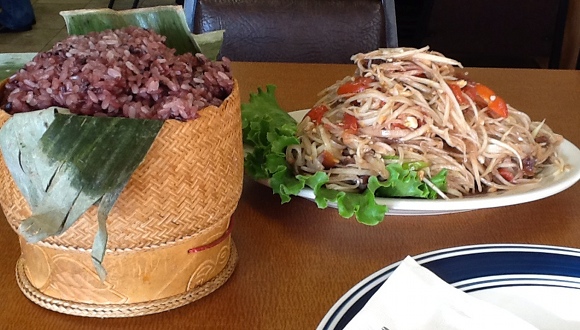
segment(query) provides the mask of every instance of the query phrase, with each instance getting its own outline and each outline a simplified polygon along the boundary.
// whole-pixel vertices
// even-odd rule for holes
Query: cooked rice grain
[[[10,78],[0,102],[0,107],[11,113],[31,111],[56,106],[68,108],[72,113],[100,116],[122,116],[134,118],[190,120],[197,116],[197,111],[209,105],[219,106],[232,91],[233,82],[228,59],[224,57],[220,63],[211,61],[201,54],[191,54],[175,55],[175,50],[164,45],[165,37],[145,29],[133,27],[78,36],[71,36],[55,45],[50,51],[37,54],[23,69]]]

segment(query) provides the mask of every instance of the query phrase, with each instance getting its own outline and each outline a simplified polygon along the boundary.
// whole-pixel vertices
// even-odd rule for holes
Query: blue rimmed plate
[[[426,253],[413,257],[416,261],[436,274],[448,283],[480,299],[490,302],[508,310],[526,320],[541,329],[552,330],[580,329],[580,313],[577,308],[580,304],[580,249],[539,245],[503,244],[491,244],[489,245],[476,245],[445,249]],[[342,296],[328,312],[316,329],[323,330],[343,329],[393,272],[400,262],[397,262],[378,271],[364,279]]]

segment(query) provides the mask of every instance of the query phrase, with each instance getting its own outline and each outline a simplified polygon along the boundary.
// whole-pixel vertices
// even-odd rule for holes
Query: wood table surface
[[[27,300],[18,288],[15,278],[15,265],[20,253],[17,238],[4,219],[0,219],[0,329],[299,329],[314,329],[337,300],[355,284],[374,272],[407,256],[443,248],[482,243],[522,243],[545,244],[580,248],[580,183],[563,192],[541,200],[512,206],[436,216],[386,216],[383,222],[375,226],[365,226],[352,219],[342,219],[334,209],[318,209],[313,202],[294,197],[291,202],[281,205],[280,200],[270,189],[246,178],[239,205],[234,214],[236,220],[233,237],[239,253],[239,262],[231,278],[214,293],[184,307],[154,315],[122,319],[98,319],[75,317],[46,310]],[[487,84],[513,106],[527,113],[535,120],[545,119],[551,128],[576,145],[580,147],[580,71],[478,68],[467,70],[474,80]],[[277,85],[276,95],[281,106],[288,111],[309,108],[316,100],[319,91],[354,71],[353,65],[257,63],[232,63],[233,73],[240,83],[243,102],[248,101],[248,95],[269,84]]]

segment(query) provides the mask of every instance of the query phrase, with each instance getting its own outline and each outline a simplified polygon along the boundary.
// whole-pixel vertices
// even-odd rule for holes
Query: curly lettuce
[[[396,197],[437,199],[437,192],[420,179],[419,171],[428,165],[423,162],[393,163],[386,166],[390,176],[388,180],[382,182],[375,176],[370,177],[366,189],[360,193],[338,191],[326,188],[325,184],[330,180],[325,172],[318,172],[313,175],[295,175],[286,161],[285,152],[286,147],[301,143],[296,135],[297,124],[293,118],[280,107],[275,97],[276,86],[268,85],[264,91],[260,87],[257,93],[251,94],[249,102],[242,105],[242,119],[243,141],[246,148],[245,166],[246,172],[256,180],[268,180],[273,192],[279,195],[282,203],[290,202],[292,195],[297,195],[306,187],[312,188],[318,208],[326,208],[330,204],[335,204],[341,216],[347,218],[355,217],[359,222],[368,225],[376,225],[382,221],[389,208],[376,202],[376,197]],[[447,171],[443,170],[429,180],[439,189],[445,192]]]

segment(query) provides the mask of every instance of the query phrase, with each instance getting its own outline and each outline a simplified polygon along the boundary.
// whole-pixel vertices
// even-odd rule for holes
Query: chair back
[[[221,29],[225,30],[223,43],[220,55],[228,57],[231,61],[278,62],[325,63],[351,63],[350,57],[356,53],[365,52],[384,47],[398,47],[394,0],[233,0],[186,0],[184,5],[187,19],[192,32],[197,34]]]

